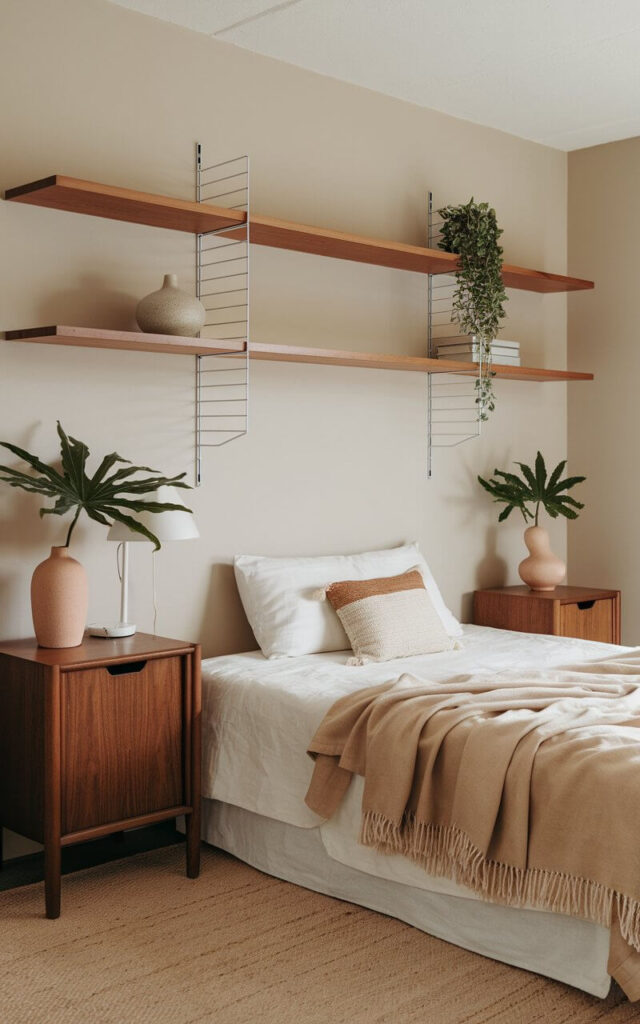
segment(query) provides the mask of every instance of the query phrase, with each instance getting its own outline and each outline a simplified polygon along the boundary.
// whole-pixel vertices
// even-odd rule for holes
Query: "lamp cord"
[[[117,546],[116,551],[116,560],[117,570],[119,582],[122,582],[122,573],[120,563],[120,555],[123,549],[123,542],[119,542]]]
[[[154,549],[152,552],[152,584],[153,606],[153,635],[156,636],[156,627],[158,610],[157,607],[156,580],[156,564],[155,559],[156,553]]]

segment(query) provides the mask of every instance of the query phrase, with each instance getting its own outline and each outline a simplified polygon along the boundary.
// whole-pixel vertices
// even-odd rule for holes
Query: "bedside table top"
[[[137,633],[132,636],[116,639],[85,636],[82,644],[73,648],[52,649],[39,647],[34,637],[12,641],[0,642],[0,653],[47,666],[76,667],[98,662],[102,664],[178,654],[193,650],[196,644],[141,633]]]
[[[615,598],[620,591],[604,589],[567,586],[558,586],[552,591],[532,591],[528,586],[519,585],[510,587],[492,588],[487,588],[475,593],[498,594],[507,596],[532,598],[551,601],[558,601],[563,604],[571,604],[581,602]]]

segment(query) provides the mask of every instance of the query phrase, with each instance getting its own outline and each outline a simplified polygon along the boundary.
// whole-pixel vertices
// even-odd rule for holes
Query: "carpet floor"
[[[398,921],[267,876],[223,853],[205,846],[200,880],[184,878],[184,847],[170,847],[68,875],[63,881],[63,912],[59,921],[44,920],[41,884],[0,894],[0,1019],[3,1024],[252,1024],[536,1024],[623,1024],[640,1019],[640,1009],[613,995],[603,1002],[563,985],[458,949]]]

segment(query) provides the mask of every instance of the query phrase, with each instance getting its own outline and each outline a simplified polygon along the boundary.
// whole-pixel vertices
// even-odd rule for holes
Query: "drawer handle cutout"
[[[106,667],[110,675],[115,676],[123,674],[136,673],[140,672],[146,667],[147,661],[145,660],[126,663],[113,664]]]
[[[587,600],[585,601],[577,602],[577,607],[581,610],[587,610],[593,608],[595,604],[595,600]]]

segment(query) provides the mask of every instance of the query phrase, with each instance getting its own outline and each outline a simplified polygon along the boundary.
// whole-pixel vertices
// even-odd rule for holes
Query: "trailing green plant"
[[[541,505],[552,519],[562,515],[568,519],[576,519],[584,504],[564,493],[587,478],[583,476],[577,476],[560,479],[566,465],[566,460],[562,460],[555,468],[548,477],[544,459],[539,450],[533,468],[521,462],[516,462],[521,471],[521,476],[494,468],[493,479],[486,480],[478,476],[479,483],[493,497],[494,501],[505,505],[499,516],[499,521],[505,521],[514,508],[520,510],[525,521],[532,520],[537,525]]]
[[[157,537],[128,512],[144,512],[159,513],[170,510],[192,511],[185,506],[178,504],[149,501],[140,496],[153,492],[160,486],[167,485],[189,489],[189,484],[181,482],[186,473],[169,478],[148,467],[135,466],[116,453],[105,455],[92,477],[87,476],[85,468],[90,452],[86,444],[67,435],[58,420],[57,430],[60,440],[61,470],[48,465],[32,454],[8,442],[0,442],[2,446],[27,463],[37,475],[32,475],[0,464],[0,481],[32,493],[37,493],[55,501],[53,507],[40,508],[40,516],[74,514],[68,529],[64,546],[68,548],[74,528],[83,509],[91,520],[110,527],[116,521],[143,535],[154,544],[156,551],[161,545]],[[120,468],[109,474],[115,464],[126,464],[126,468]],[[133,479],[139,473],[149,473],[154,475]]]
[[[439,249],[459,255],[459,264],[456,274],[456,287],[453,298],[453,318],[460,326],[462,333],[475,336],[480,352],[480,371],[476,383],[476,402],[481,420],[486,421],[495,408],[495,397],[493,386],[491,343],[497,336],[501,322],[505,316],[504,304],[507,298],[502,276],[502,260],[503,250],[499,243],[502,232],[498,225],[495,210],[486,203],[475,203],[473,196],[468,203],[455,206],[446,206],[438,211],[443,221]]]

